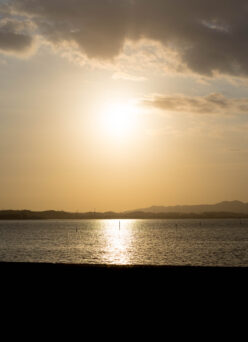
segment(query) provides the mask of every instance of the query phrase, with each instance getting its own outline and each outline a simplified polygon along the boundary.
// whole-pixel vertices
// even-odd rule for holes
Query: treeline
[[[188,219],[220,218],[248,218],[248,214],[243,213],[221,212],[190,213],[179,213],[175,212],[167,213],[147,213],[138,211],[136,212],[124,212],[120,213],[112,212],[107,212],[101,213],[97,212],[77,213],[73,213],[61,211],[45,211],[37,212],[39,211],[19,210],[2,210],[0,213],[0,220],[38,220],[61,219]]]

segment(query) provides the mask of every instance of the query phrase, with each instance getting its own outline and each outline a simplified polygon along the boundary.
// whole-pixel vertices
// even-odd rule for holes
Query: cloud
[[[18,0],[9,1],[11,6],[12,12],[27,15],[38,25],[41,34],[47,39],[55,44],[60,44],[66,42],[69,44],[74,44],[84,53],[90,58],[109,59],[119,54],[124,42],[128,28],[128,15],[130,8],[129,1],[123,0],[114,1],[108,0]]]
[[[217,93],[213,93],[206,96],[199,96],[171,95],[155,95],[143,100],[143,103],[145,106],[157,108],[165,111],[176,112],[190,113],[207,114],[227,114],[231,113],[240,114],[248,114],[248,98],[228,98],[221,94]]]
[[[184,1],[178,0],[62,0],[9,0],[8,13],[30,18],[37,25],[39,33],[47,40],[57,46],[67,44],[75,47],[89,58],[101,60],[112,60],[121,53],[127,40],[135,42],[144,39],[158,42],[166,49],[176,53],[182,65],[192,72],[200,75],[211,76],[216,73],[244,77],[248,77],[248,47],[247,43],[248,27],[248,7],[247,0],[190,0]],[[20,46],[28,44],[28,37],[15,37],[16,39],[20,38]]]
[[[21,34],[16,34],[16,33],[0,31],[0,50],[2,50],[6,52],[21,52],[19,53],[26,52],[32,45],[32,39],[28,36]]]
[[[6,17],[0,17],[0,51],[8,53],[23,55],[30,53],[34,46],[35,39],[29,35],[28,30],[34,26],[30,23],[24,20],[19,20]]]

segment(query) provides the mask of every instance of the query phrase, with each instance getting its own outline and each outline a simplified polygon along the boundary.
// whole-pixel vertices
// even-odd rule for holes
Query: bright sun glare
[[[126,138],[132,134],[135,128],[137,118],[138,110],[135,104],[130,102],[124,103],[126,102],[115,102],[109,103],[105,106],[103,113],[104,117],[103,116],[103,121],[104,129],[108,135],[112,136],[116,138]]]

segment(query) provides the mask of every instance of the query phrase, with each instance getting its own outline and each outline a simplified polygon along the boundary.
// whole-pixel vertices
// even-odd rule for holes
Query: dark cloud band
[[[0,50],[7,52],[15,52],[19,53],[26,52],[32,46],[33,40],[30,36],[25,35],[11,32],[1,31],[0,29]]]
[[[65,43],[74,44],[90,58],[105,59],[110,59],[118,55],[127,39],[135,41],[145,38],[160,42],[164,46],[174,50],[178,53],[182,64],[186,65],[188,69],[195,73],[211,76],[216,72],[230,75],[248,77],[248,5],[247,0],[186,0],[65,0],[9,0],[12,12],[32,17],[40,33],[49,41],[56,44]]]
[[[198,96],[172,95],[155,95],[151,97],[144,100],[143,103],[144,105],[170,112],[199,113],[197,114],[226,114],[230,113],[241,114],[248,114],[248,99],[244,98],[228,98],[221,94],[217,93],[213,93],[206,96]]]

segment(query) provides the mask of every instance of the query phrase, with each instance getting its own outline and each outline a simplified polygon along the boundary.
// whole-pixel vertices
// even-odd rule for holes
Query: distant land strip
[[[50,211],[41,211],[19,210],[2,210],[0,213],[0,220],[32,220],[69,219],[76,219],[80,220],[87,219],[190,219],[219,218],[235,218],[239,219],[244,218],[248,218],[248,213],[226,212],[214,212],[192,213],[181,213],[175,212],[157,213],[137,211],[127,212],[102,212],[96,212],[74,213],[70,212],[49,210]]]

